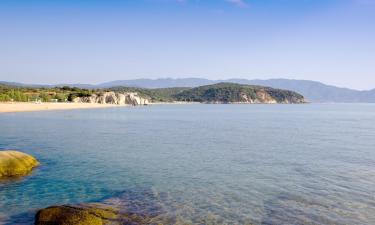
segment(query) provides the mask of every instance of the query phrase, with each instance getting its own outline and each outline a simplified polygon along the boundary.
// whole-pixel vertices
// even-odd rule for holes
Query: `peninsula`
[[[146,88],[128,87],[114,87],[99,89],[86,89],[66,86],[60,87],[32,87],[5,85],[0,85],[0,112],[10,112],[31,111],[48,110],[71,109],[95,108],[110,107],[122,105],[133,105],[131,106],[165,103],[203,103],[226,104],[298,104],[307,102],[303,96],[297,93],[292,91],[260,86],[231,83],[219,83],[217,84],[208,85],[192,88],[182,87],[150,89]]]

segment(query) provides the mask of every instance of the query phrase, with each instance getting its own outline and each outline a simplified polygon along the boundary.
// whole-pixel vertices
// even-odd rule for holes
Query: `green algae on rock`
[[[8,150],[4,151],[0,151],[0,178],[5,177],[21,176],[26,175],[35,167],[39,165],[39,163],[34,157],[29,155],[25,153],[20,152],[11,150]]]
[[[69,205],[53,206],[42,209],[38,211],[35,217],[35,225],[89,225],[109,225],[132,224],[151,224],[149,218],[136,215],[132,214],[122,213],[118,208],[104,204],[100,203],[84,203],[86,204],[73,205]]]
[[[53,206],[37,211],[35,225],[48,225],[52,224],[61,225],[86,225],[84,224],[100,225],[105,224],[118,218],[117,211],[116,209],[104,206],[101,206],[97,204],[93,205],[88,204],[86,205],[79,205],[75,206],[67,205],[57,206]]]

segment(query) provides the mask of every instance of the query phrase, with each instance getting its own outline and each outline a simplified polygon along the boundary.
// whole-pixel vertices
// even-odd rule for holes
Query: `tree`
[[[57,102],[65,102],[67,98],[64,94],[60,93],[58,93],[53,97],[59,101]]]
[[[48,94],[44,92],[43,91],[40,95],[40,99],[41,98],[43,102],[49,102],[51,100],[51,96]]]
[[[0,94],[0,102],[4,102],[9,101],[12,99],[6,94]]]

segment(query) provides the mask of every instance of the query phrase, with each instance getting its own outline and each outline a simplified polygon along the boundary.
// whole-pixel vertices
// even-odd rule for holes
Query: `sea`
[[[289,105],[201,104],[171,105],[166,104],[135,107],[122,107],[95,109],[9,113],[0,114],[0,150],[11,149],[31,154],[42,164],[26,177],[0,180],[0,224],[33,224],[36,210],[53,205],[104,202],[124,206],[129,213],[152,217],[157,225],[159,220],[165,224],[241,224],[287,225],[318,224],[375,225],[375,104],[305,104]]]

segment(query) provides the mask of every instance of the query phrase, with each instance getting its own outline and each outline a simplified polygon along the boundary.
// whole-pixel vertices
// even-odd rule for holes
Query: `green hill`
[[[232,83],[219,83],[217,84],[202,86],[183,91],[175,95],[174,94],[174,98],[179,101],[199,102],[210,103],[305,103],[304,97],[296,92],[286,90],[276,89],[268,87],[257,86],[249,85],[244,85]]]

